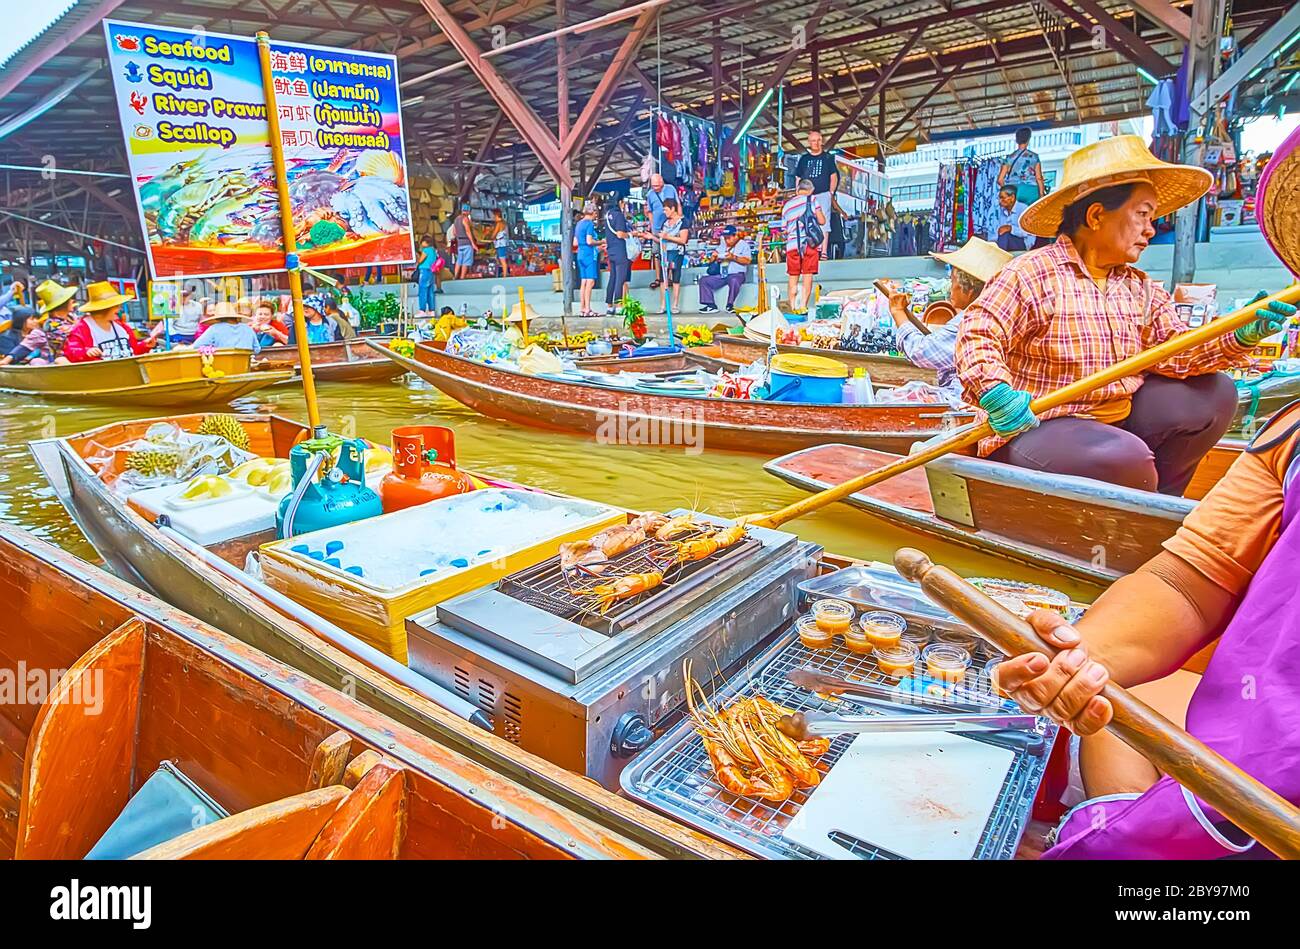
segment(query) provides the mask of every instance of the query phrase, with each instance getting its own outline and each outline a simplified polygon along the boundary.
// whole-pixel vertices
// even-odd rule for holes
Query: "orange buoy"
[[[405,426],[391,430],[393,469],[382,481],[379,492],[384,513],[396,511],[432,500],[473,491],[476,486],[471,476],[456,469],[454,434],[450,428],[435,426]]]

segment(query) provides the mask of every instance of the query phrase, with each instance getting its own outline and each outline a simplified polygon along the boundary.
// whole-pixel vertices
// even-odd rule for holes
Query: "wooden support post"
[[[818,49],[814,47],[811,51],[810,56],[812,91],[812,107],[811,122],[812,130],[821,132],[821,85],[819,55]]]
[[[572,154],[562,147],[560,157],[565,175],[560,181],[560,257],[562,300],[562,319],[572,315],[572,307],[574,287],[573,258],[573,241],[574,223],[572,218],[573,180],[570,170],[572,166]],[[570,129],[568,64],[566,38],[562,35],[557,38],[558,139],[562,144],[568,140]],[[559,28],[566,26],[566,0],[555,0]]]
[[[1189,77],[1188,100],[1194,101],[1208,89],[1214,77],[1214,70],[1218,56],[1218,39],[1223,21],[1223,0],[1195,0],[1192,13],[1191,66]],[[1200,210],[1203,199],[1177,211],[1175,222],[1175,238],[1173,263],[1169,289],[1181,283],[1189,283],[1194,279],[1196,266],[1195,255]],[[1184,140],[1182,159],[1185,163],[1199,164],[1202,146],[1197,142],[1203,119],[1193,114],[1193,120]]]

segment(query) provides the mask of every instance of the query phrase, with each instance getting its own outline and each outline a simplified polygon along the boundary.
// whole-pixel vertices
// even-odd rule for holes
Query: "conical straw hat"
[[[1013,259],[1012,254],[993,243],[973,236],[966,244],[956,251],[930,254],[937,260],[964,272],[983,283],[989,282]]]
[[[89,301],[79,307],[80,312],[94,312],[107,309],[115,310],[135,298],[134,294],[122,293],[108,280],[91,283],[86,288]]]
[[[1041,198],[1024,211],[1020,223],[1022,228],[1032,234],[1043,237],[1056,237],[1066,207],[1093,192],[1116,185],[1143,182],[1150,184],[1157,193],[1156,217],[1163,217],[1203,196],[1209,189],[1213,180],[1209,171],[1198,167],[1168,163],[1157,159],[1139,135],[1120,135],[1082,147],[1067,158],[1056,190]]]
[[[1260,177],[1256,195],[1256,216],[1262,233],[1274,251],[1292,273],[1300,277],[1300,126],[1293,131],[1276,151]]]
[[[52,279],[47,279],[35,288],[35,293],[38,312],[43,315],[61,306],[76,295],[76,288],[63,286]]]

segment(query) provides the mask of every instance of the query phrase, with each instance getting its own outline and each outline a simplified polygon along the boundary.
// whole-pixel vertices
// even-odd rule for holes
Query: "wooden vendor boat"
[[[1091,479],[1036,471],[964,455],[947,456],[851,496],[845,503],[917,534],[919,547],[937,538],[987,555],[990,575],[1003,571],[1008,560],[1102,588],[1150,559],[1242,450],[1244,442],[1223,441],[1202,462],[1185,498],[1125,488]],[[765,470],[790,484],[813,493],[898,460],[896,455],[845,444],[828,444],[787,454],[765,463]]]
[[[717,347],[710,346],[688,349],[682,348],[672,352],[645,356],[589,355],[582,351],[571,350],[567,352],[582,368],[606,372],[673,372],[704,368],[710,371],[732,367],[732,363],[721,358]],[[422,344],[443,353],[446,347],[446,341],[434,341]]]
[[[824,350],[782,344],[777,347],[779,353],[816,354],[839,360],[852,370],[864,367],[875,385],[897,386],[913,380],[921,380],[932,384],[936,382],[935,371],[917,367],[902,356],[859,353],[843,350]],[[718,333],[713,338],[723,360],[749,366],[754,360],[764,359],[769,348],[767,344],[741,336]]]
[[[0,622],[0,668],[18,691],[0,707],[0,857],[79,859],[85,857],[300,859],[647,857],[655,852],[398,723],[16,528],[0,524],[0,598],[9,606]],[[128,811],[135,824],[129,831],[117,820]]]
[[[885,450],[906,451],[912,443],[940,433],[945,416],[952,417],[946,406],[928,404],[828,405],[737,399],[718,399],[644,391],[550,377],[532,376],[479,363],[420,344],[410,360],[383,347],[374,347],[454,399],[486,416],[521,425],[596,437],[633,431],[633,425],[655,430],[654,444],[668,443],[673,433],[691,425],[691,434],[704,448],[752,452],[782,452],[833,441]]]
[[[384,381],[403,374],[405,369],[373,353],[359,337],[327,343],[315,344],[310,347],[312,369],[315,380],[322,382],[355,382]],[[263,348],[255,361],[256,368],[266,371],[300,371],[297,345],[281,345]],[[387,343],[385,338],[369,337],[380,344]]]
[[[113,572],[219,629],[229,631],[245,643],[329,686],[346,689],[358,702],[541,795],[573,810],[577,815],[657,855],[673,857],[735,857],[733,850],[609,792],[588,780],[519,748],[515,743],[432,701],[420,687],[429,681],[397,662],[375,662],[374,652],[354,637],[328,639],[335,633],[321,617],[304,608],[286,610],[286,603],[273,604],[265,598],[269,591],[243,573],[246,553],[274,536],[254,535],[208,549],[160,529],[108,489],[85,459],[109,448],[135,441],[156,421],[170,421],[192,431],[202,423],[203,414],[111,424],[73,437],[31,442],[32,451],[65,507]],[[250,439],[250,450],[262,456],[287,457],[290,448],[309,434],[304,426],[276,416],[239,416]],[[501,723],[504,697],[479,695]]]
[[[250,371],[252,352],[240,350],[221,350],[214,353],[210,369],[214,375],[205,375],[202,356],[195,350],[155,353],[122,359],[46,366],[0,366],[0,388],[49,399],[162,407],[195,407],[224,405],[237,398],[291,378],[290,371]]]

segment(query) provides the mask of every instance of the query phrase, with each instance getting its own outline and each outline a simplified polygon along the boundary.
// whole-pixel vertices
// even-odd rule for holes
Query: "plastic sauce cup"
[[[922,654],[928,674],[932,677],[941,681],[954,684],[962,681],[971,662],[971,655],[965,648],[945,643],[936,643],[926,647]]]
[[[901,641],[896,645],[876,650],[874,658],[881,673],[892,678],[899,679],[914,675],[916,662],[921,650],[911,642]]]
[[[875,649],[887,648],[898,644],[907,626],[906,620],[902,616],[884,611],[872,611],[865,614],[858,619],[856,627]]]
[[[1008,657],[1001,655],[997,655],[986,663],[984,667],[985,673],[989,680],[990,691],[995,695],[1005,698],[1009,698],[1009,693],[1002,690],[997,687],[994,682],[993,675],[994,669]]]
[[[834,634],[823,630],[814,616],[806,615],[800,617],[795,621],[795,626],[802,644],[809,649],[818,650],[823,650],[832,648],[834,641]]]
[[[843,635],[845,648],[850,652],[860,655],[870,654],[873,650],[873,644],[855,623],[844,631]]]
[[[849,629],[854,615],[854,611],[851,605],[846,602],[839,600],[828,599],[817,602],[812,609],[812,614],[819,628],[832,635],[843,634]]]
[[[901,641],[915,645],[919,651],[923,649],[929,644],[931,638],[931,632],[926,629],[914,626],[910,626],[901,634]]]

